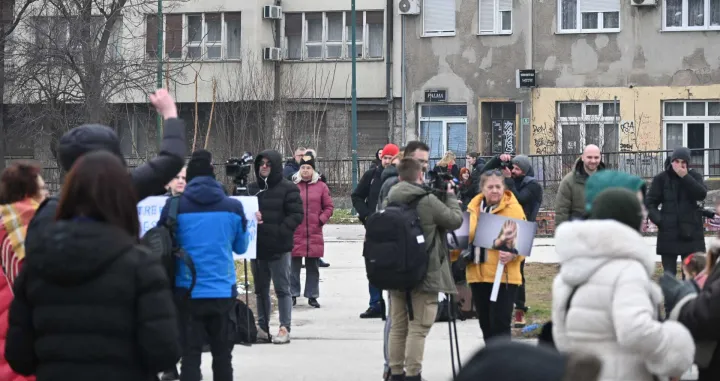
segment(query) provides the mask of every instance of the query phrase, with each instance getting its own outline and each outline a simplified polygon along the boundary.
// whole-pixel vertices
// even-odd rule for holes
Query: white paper
[[[417,243],[420,244],[424,243],[425,241],[424,242],[424,237],[423,235],[419,235],[415,238],[417,239]]]
[[[493,286],[491,293],[490,300],[492,302],[496,302],[499,291],[499,289],[501,282],[505,265],[500,262],[498,262],[494,281]]]

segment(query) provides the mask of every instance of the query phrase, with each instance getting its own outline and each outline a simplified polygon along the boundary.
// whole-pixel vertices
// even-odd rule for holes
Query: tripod
[[[249,291],[248,272],[247,259],[243,259],[244,277],[245,303],[247,307],[247,314],[246,318],[247,324],[247,332],[251,332],[250,329],[251,320],[250,316],[249,299]],[[234,181],[233,196],[249,196],[247,185],[247,181],[245,178],[241,178]],[[252,346],[252,343],[243,343],[243,345],[248,346]]]
[[[459,347],[459,340],[457,332],[457,316],[455,316],[456,308],[454,308],[456,303],[452,294],[446,294],[448,301],[448,323],[450,347],[451,364],[454,380],[456,377],[456,373],[462,369]],[[456,372],[455,361],[455,357],[457,357],[457,363],[458,367]]]

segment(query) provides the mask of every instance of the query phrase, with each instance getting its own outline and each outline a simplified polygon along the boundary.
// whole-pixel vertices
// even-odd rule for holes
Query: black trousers
[[[472,291],[473,301],[477,311],[480,327],[483,333],[483,337],[486,342],[493,338],[501,336],[510,336],[513,310],[514,303],[519,286],[515,285],[501,284],[496,302],[491,302],[490,299],[493,283],[471,283],[470,286]]]
[[[193,299],[187,302],[187,309],[185,321],[185,343],[183,351],[180,381],[200,381],[201,375],[200,369],[202,350],[206,340],[210,347],[213,360],[212,365],[214,381],[233,381],[232,352],[234,345],[233,339],[238,320],[233,313],[233,308],[236,301],[232,298],[222,298],[220,299]]]
[[[661,260],[663,271],[673,275],[673,276],[677,276],[677,260],[678,254],[674,255],[661,255]],[[681,259],[683,262],[687,256],[688,258],[689,254],[681,254]],[[684,273],[681,273],[682,279],[685,279]]]
[[[525,261],[523,260],[520,266],[520,270],[522,278],[522,284],[518,288],[518,289],[515,301],[515,309],[520,310],[527,312],[526,299],[525,282],[524,269]]]

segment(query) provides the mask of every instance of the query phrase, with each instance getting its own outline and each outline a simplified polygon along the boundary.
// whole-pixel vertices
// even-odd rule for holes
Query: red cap
[[[398,146],[394,144],[389,144],[385,145],[382,151],[381,156],[391,156],[393,157],[397,155],[400,151]]]

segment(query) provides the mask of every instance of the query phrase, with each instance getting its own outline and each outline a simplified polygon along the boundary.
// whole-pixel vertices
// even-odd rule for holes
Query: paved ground
[[[359,381],[380,380],[382,373],[382,336],[383,322],[379,320],[362,320],[357,317],[367,306],[368,300],[367,285],[361,253],[363,230],[360,225],[330,225],[325,228],[326,242],[326,260],[331,263],[331,268],[321,269],[321,309],[313,309],[307,305],[307,300],[301,297],[293,312],[292,342],[288,345],[280,346],[268,344],[234,348],[235,380],[255,380],[274,381],[297,380],[328,381],[332,380]],[[438,323],[433,327],[426,345],[423,377],[429,381],[443,381],[452,379],[447,323]],[[461,353],[465,360],[483,345],[482,336],[476,319],[457,324]],[[538,239],[531,261],[555,262],[553,239]],[[211,355],[204,354],[202,368],[206,380],[212,380]],[[272,330],[276,332],[278,320],[276,314],[272,320]],[[648,238],[648,244],[654,243],[654,238]]]

